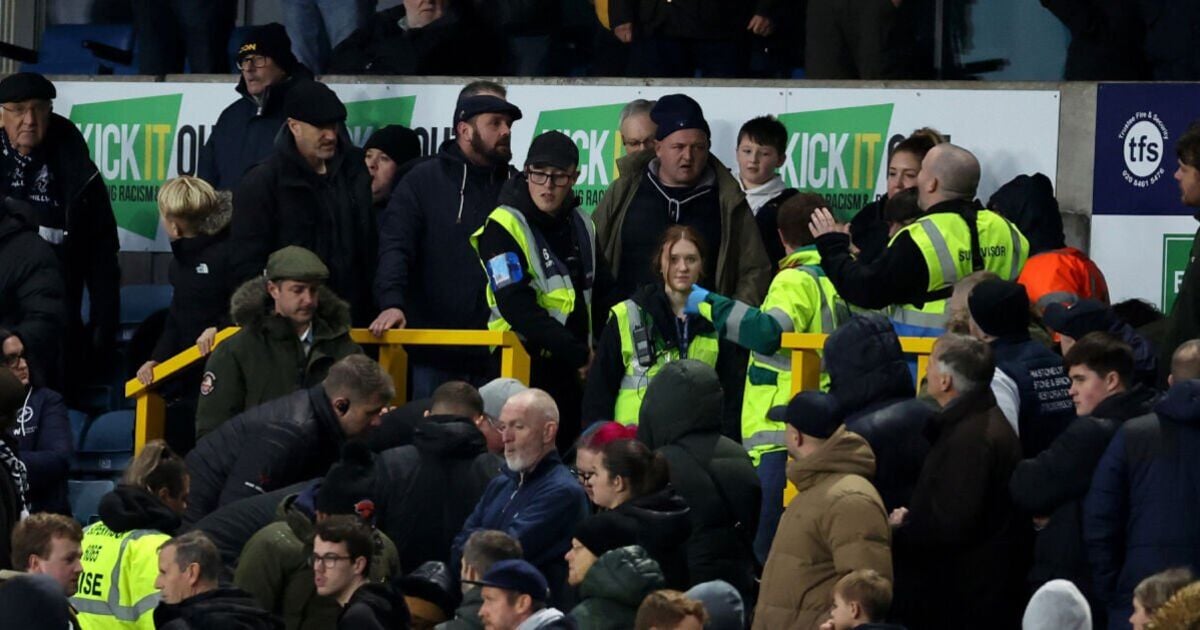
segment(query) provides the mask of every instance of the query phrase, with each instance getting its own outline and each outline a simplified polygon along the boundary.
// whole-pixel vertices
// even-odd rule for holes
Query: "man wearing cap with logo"
[[[376,296],[381,311],[369,327],[376,336],[391,328],[486,329],[489,309],[485,298],[486,277],[468,240],[495,207],[503,184],[517,172],[511,166],[511,125],[522,117],[520,109],[495,94],[465,94],[458,98],[454,115],[456,137],[442,143],[435,157],[417,164],[398,184],[386,209],[380,215],[379,253]],[[496,372],[485,348],[413,348],[409,349],[413,399],[429,397],[440,384],[450,380],[463,380],[480,387]]]
[[[787,476],[798,491],[783,515],[765,564],[753,628],[815,628],[827,619],[834,583],[852,570],[873,569],[890,579],[892,571],[888,514],[871,480],[875,473],[875,457],[865,439],[844,427],[836,398],[824,392],[808,391],[795,395],[786,407],[772,408],[770,419],[787,423],[785,445],[792,460],[787,463]]]
[[[485,630],[548,630],[554,628],[575,628],[560,610],[548,606],[550,592],[546,579],[533,565],[522,559],[511,560],[502,560],[493,564],[480,580],[465,582],[481,587],[483,603],[479,611]]]
[[[67,383],[74,387],[84,383],[84,370],[95,362],[90,359],[108,356],[116,334],[119,310],[118,236],[109,194],[79,129],[67,119],[52,112],[52,100],[57,96],[54,84],[38,73],[17,73],[0,80],[0,204],[8,214],[20,214],[55,251],[65,283],[64,307],[67,327],[66,339],[52,340],[42,352],[43,343],[27,338],[25,342],[40,355],[36,364],[48,371],[49,385],[57,387],[63,382],[59,369],[58,343],[72,350],[65,365]],[[88,293],[90,321],[86,328],[80,315],[85,287]]]
[[[672,224],[688,225],[699,231],[712,255],[705,257],[704,276],[713,290],[755,306],[762,301],[770,281],[771,266],[756,225],[737,180],[711,152],[710,129],[699,104],[685,94],[670,94],[658,100],[649,115],[657,126],[655,150],[632,153],[618,161],[619,175],[594,212],[599,249],[611,266],[620,298],[629,298],[639,286],[654,283],[651,261],[663,231]]]
[[[288,246],[272,254],[261,277],[248,280],[231,297],[231,314],[240,331],[215,348],[207,362],[202,380],[196,418],[198,439],[228,419],[249,408],[320,382],[336,360],[362,351],[349,337],[350,321],[347,305],[324,284],[329,275],[328,269],[314,253],[300,247]]]
[[[524,172],[509,181],[500,195],[499,205],[470,239],[488,276],[487,301],[492,310],[488,323],[489,330],[515,330],[532,356],[530,385],[548,391],[561,409],[558,447],[565,452],[578,436],[582,398],[582,383],[594,354],[592,349],[594,297],[603,298],[612,287],[601,255],[597,252],[594,228],[589,217],[581,211],[572,187],[578,176],[578,148],[570,138],[559,131],[548,131],[535,138],[527,154]]]
[[[241,77],[235,90],[242,96],[223,110],[200,153],[197,175],[220,190],[236,190],[245,172],[273,153],[275,137],[286,120],[284,105],[287,92],[300,81],[312,78],[312,73],[296,59],[291,50],[291,42],[284,27],[276,22],[252,28],[237,52],[237,62]]]
[[[364,325],[374,314],[371,285],[376,259],[377,240],[376,217],[371,200],[371,179],[361,150],[351,144],[344,125],[348,111],[334,92],[322,83],[303,80],[290,88],[284,105],[287,131],[276,135],[274,153],[246,173],[234,195],[231,248],[234,253],[233,273],[239,280],[260,275],[269,253],[287,245],[298,245],[314,252],[328,267],[328,286],[350,305],[352,321]]]

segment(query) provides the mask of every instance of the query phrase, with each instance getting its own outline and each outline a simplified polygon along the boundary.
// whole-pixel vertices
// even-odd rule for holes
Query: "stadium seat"
[[[114,481],[106,479],[98,480],[68,480],[68,487],[69,500],[74,518],[85,527],[98,519],[98,505],[101,498],[115,488]]]
[[[73,446],[78,444],[84,429],[91,420],[91,417],[86,412],[73,409],[69,409],[68,415],[73,437]]]
[[[123,74],[137,74],[134,28],[129,24],[64,24],[47,27],[43,33],[36,63],[24,63],[21,70],[46,74]]]
[[[72,462],[72,472],[78,475],[116,476],[120,474],[133,458],[135,414],[132,410],[120,410],[106,413],[95,418],[84,426],[78,437]]]
[[[157,312],[168,308],[173,294],[173,287],[169,285],[129,285],[121,288],[120,305],[120,325],[121,329],[119,338],[120,342],[128,342],[132,337],[134,332],[141,323]]]

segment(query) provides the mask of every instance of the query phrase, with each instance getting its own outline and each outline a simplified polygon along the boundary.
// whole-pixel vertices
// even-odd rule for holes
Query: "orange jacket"
[[[1081,299],[1095,299],[1107,304],[1110,300],[1106,281],[1100,269],[1080,250],[1070,247],[1066,247],[1040,253],[1029,258],[1017,281],[1025,287],[1030,302],[1040,314],[1051,302],[1069,304]]]

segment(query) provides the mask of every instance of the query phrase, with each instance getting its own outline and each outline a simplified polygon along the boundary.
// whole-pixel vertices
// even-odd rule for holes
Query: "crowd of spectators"
[[[190,416],[171,418],[166,440],[147,442],[83,530],[63,515],[72,440],[64,410],[81,367],[104,359],[113,339],[99,307],[115,301],[116,234],[105,186],[74,127],[52,111],[53,83],[25,72],[0,80],[0,261],[0,345],[0,567],[49,576],[3,574],[1,615],[61,614],[79,628],[573,628],[871,628],[890,621],[913,628],[1187,627],[1197,594],[1188,571],[1200,570],[1196,454],[1200,449],[1200,323],[1194,319],[1200,273],[1189,268],[1171,316],[1137,328],[1110,301],[1101,269],[1068,246],[1045,175],[1021,176],[983,204],[976,198],[981,166],[973,153],[921,128],[887,156],[887,193],[852,223],[838,223],[819,194],[786,189],[775,170],[786,158],[785,128],[770,115],[750,119],[738,134],[736,170],[715,159],[702,104],[683,93],[629,105],[619,123],[630,131],[618,176],[590,216],[575,197],[580,150],[557,130],[537,135],[520,170],[512,166],[511,132],[522,112],[499,84],[479,80],[463,87],[452,114],[455,134],[427,158],[416,156],[408,130],[388,125],[356,148],[345,131],[346,108],[329,88],[296,71],[286,36],[276,24],[253,31],[238,52],[243,81],[201,155],[212,170],[167,181],[157,198],[164,229],[172,242],[174,295],[153,357],[133,371],[146,386],[163,386],[160,362],[196,344],[204,368],[171,379]],[[377,336],[396,328],[514,331],[533,359],[528,383],[498,378],[498,359],[486,350],[410,352],[411,400],[395,402],[396,382],[351,337],[352,326]],[[1176,140],[1182,203],[1200,208],[1200,126]],[[821,358],[797,376],[782,337],[791,331],[828,334]],[[902,352],[900,336],[937,338],[922,372]],[[80,315],[84,286],[93,308],[85,326]],[[218,342],[217,330],[231,323],[241,330]],[[793,397],[794,375],[811,386]]]

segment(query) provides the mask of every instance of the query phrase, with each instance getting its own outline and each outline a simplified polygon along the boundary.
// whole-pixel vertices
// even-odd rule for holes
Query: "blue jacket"
[[[66,406],[61,395],[47,388],[35,387],[29,394],[28,400],[19,412],[12,432],[18,443],[18,456],[26,464],[30,489],[29,501],[34,512],[47,511],[70,515],[71,511],[68,503],[67,480],[73,448],[73,437]]]
[[[564,556],[571,546],[571,539],[576,523],[589,515],[589,504],[583,488],[566,467],[556,451],[551,451],[537,464],[531,473],[519,474],[504,466],[500,475],[491,480],[479,501],[453,542],[451,566],[459,566],[464,545],[471,534],[478,530],[501,530],[518,539],[524,551],[524,558],[540,570],[547,579],[557,601],[566,581],[566,564]]]
[[[997,367],[1015,381],[1020,395],[1020,406],[1018,414],[1019,435],[1024,457],[1033,457],[1047,448],[1075,417],[1074,406],[1069,392],[1070,380],[1064,367],[1062,357],[1024,333],[999,338],[991,342]]]
[[[1194,571],[1200,570],[1200,466],[1195,465],[1200,457],[1200,379],[1177,382],[1154,408],[1155,413],[1127,421],[1116,433],[1098,464],[1084,506],[1084,536],[1098,598],[1109,606],[1109,628],[1125,628],[1131,611],[1131,593],[1141,579],[1171,567],[1188,566]]]

